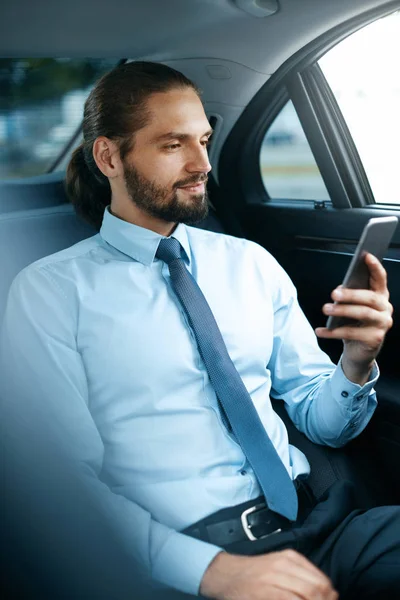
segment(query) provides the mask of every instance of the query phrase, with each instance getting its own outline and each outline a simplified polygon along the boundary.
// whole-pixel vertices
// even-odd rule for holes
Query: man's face
[[[169,222],[197,223],[207,216],[208,208],[206,187],[207,175],[211,168],[208,160],[207,147],[211,130],[201,102],[196,93],[190,87],[152,95],[146,103],[150,114],[149,124],[135,134],[134,148],[124,159],[124,174],[127,191],[130,198],[135,205],[150,216]]]

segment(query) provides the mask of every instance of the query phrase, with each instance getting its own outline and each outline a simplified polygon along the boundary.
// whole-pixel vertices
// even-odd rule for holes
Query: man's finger
[[[316,569],[316,572],[296,563],[292,563],[288,569],[281,565],[282,569],[277,571],[275,576],[280,577],[280,581],[284,584],[286,588],[292,591],[318,590],[322,594],[326,594],[333,589],[331,582],[323,573]],[[296,586],[289,587],[289,582],[290,584],[295,577],[297,581],[302,581],[304,585],[300,587],[296,582]]]
[[[381,311],[386,310],[388,303],[387,304],[388,295],[384,295],[371,290],[358,290],[346,288],[336,288],[331,295],[333,300],[342,304],[348,304],[368,306],[376,310]]]
[[[318,337],[328,339],[338,339],[361,342],[366,344],[366,345],[378,348],[383,343],[385,335],[385,330],[375,327],[357,327],[345,326],[343,327],[339,327],[333,330],[325,328],[316,328],[315,332]]]
[[[302,567],[312,572],[316,575],[325,579],[329,582],[329,578],[317,567],[310,560],[300,553],[292,549],[282,551],[283,555],[284,554],[293,562]]]
[[[368,267],[370,275],[370,286],[372,290],[383,294],[387,293],[387,275],[386,271],[379,260],[373,255],[368,252],[365,257],[365,262]]]
[[[330,600],[338,597],[330,579],[319,569],[305,557],[293,550],[282,552],[290,562],[285,561],[277,563],[276,572],[271,583],[274,585],[278,584],[279,587],[297,593],[303,598],[307,599],[312,598],[319,598],[322,600]]]
[[[303,598],[305,597],[300,594],[282,587],[278,584],[271,583],[269,589],[272,593],[267,595],[271,598],[274,598],[286,600],[310,600],[307,598]],[[267,596],[266,599],[267,600]]]
[[[325,304],[322,308],[323,313],[326,315],[333,315],[336,317],[346,317],[353,320],[360,321],[364,324],[373,325],[380,325],[386,322],[389,318],[389,314],[385,311],[376,310],[367,306],[361,306],[357,304]]]
[[[333,589],[328,589],[320,588],[300,577],[298,577],[296,573],[287,572],[274,573],[273,579],[270,582],[271,588],[275,588],[280,591],[289,593],[288,598],[295,600],[308,600],[312,599],[325,600],[330,600]],[[282,597],[277,595],[276,595],[276,597]]]

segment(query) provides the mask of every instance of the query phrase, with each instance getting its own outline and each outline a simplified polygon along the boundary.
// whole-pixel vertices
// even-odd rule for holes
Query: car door
[[[398,109],[400,97],[400,78],[394,66],[399,53],[400,12],[398,2],[384,6],[347,22],[317,39],[286,62],[268,81],[244,112],[225,144],[220,161],[218,202],[221,211],[230,212],[231,233],[253,239],[270,251],[287,271],[297,288],[300,302],[313,327],[323,326],[327,320],[321,311],[322,305],[330,299],[330,293],[342,280],[363,228],[370,217],[394,215],[400,217],[400,191],[399,160],[400,118]],[[369,426],[358,442],[367,461],[374,461],[378,471],[382,466],[400,498],[400,487],[393,476],[400,459],[400,375],[398,365],[400,338],[400,225],[384,260],[394,312],[394,325],[388,335],[379,357],[381,377],[377,387],[379,406]],[[342,342],[321,340],[320,345],[337,362],[342,350]]]

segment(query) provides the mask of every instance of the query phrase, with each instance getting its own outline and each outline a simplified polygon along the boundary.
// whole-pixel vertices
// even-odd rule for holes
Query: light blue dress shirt
[[[185,315],[171,287],[168,266],[154,256],[162,236],[114,217],[106,208],[100,233],[67,249],[40,260],[24,269],[12,283],[1,335],[0,355],[1,389],[8,409],[56,433],[73,459],[80,464],[123,543],[157,581],[197,595],[202,576],[220,548],[179,533],[183,528],[222,508],[255,498],[262,493],[240,447],[224,426],[216,398]],[[274,258],[256,243],[179,224],[173,234],[184,248],[186,265],[201,288],[215,316],[230,355],[249,392],[260,417],[291,478],[310,472],[308,461],[300,451],[289,444],[285,426],[271,407],[270,396],[283,399],[296,426],[315,442],[339,447],[361,432],[371,418],[377,402],[373,386],[379,374],[376,365],[369,382],[362,387],[347,380],[340,365],[336,367],[319,348],[314,333],[299,306],[293,284]]]

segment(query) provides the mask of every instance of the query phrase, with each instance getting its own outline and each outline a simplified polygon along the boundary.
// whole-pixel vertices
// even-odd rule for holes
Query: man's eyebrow
[[[165,134],[163,134],[154,138],[154,141],[160,141],[173,139],[184,140],[189,138],[192,137],[191,135],[172,131]],[[205,132],[201,137],[207,136],[211,136],[213,132],[213,128],[211,128]]]

